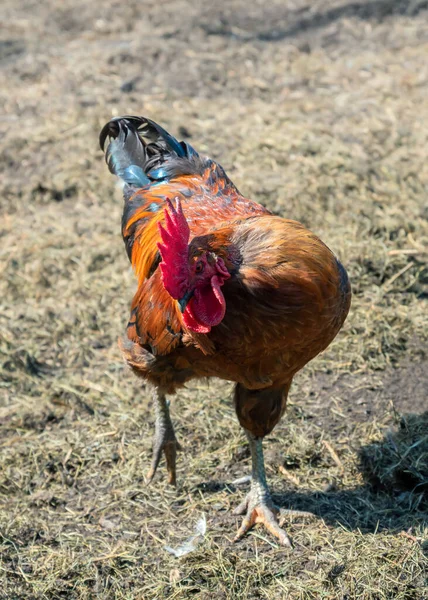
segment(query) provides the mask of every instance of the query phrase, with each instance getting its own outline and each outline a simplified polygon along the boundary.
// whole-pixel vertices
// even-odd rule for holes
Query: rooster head
[[[221,288],[230,275],[222,258],[206,249],[201,248],[197,249],[189,247],[190,230],[182,209],[180,200],[176,198],[175,207],[168,198],[165,210],[165,226],[158,224],[162,242],[157,244],[163,261],[160,264],[163,284],[167,292],[177,301],[182,313],[185,326],[192,331],[205,334],[210,332],[211,328],[221,322],[225,315],[226,305]]]

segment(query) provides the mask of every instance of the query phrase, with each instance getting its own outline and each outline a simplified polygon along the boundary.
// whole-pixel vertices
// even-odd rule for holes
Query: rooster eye
[[[201,273],[203,271],[204,267],[203,263],[199,261],[196,265],[195,270],[196,273]]]

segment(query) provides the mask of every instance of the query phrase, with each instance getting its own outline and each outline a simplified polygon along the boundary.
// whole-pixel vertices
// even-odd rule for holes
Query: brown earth
[[[426,332],[428,145],[428,2],[421,0],[294,0],[263,2],[116,2],[5,0],[0,41],[1,220],[0,227],[0,449],[0,598],[15,599],[243,599],[426,600],[428,596],[428,424]],[[268,477],[279,504],[314,511],[320,519],[285,524],[297,547],[290,554],[258,527],[237,546],[231,542],[239,521],[230,514],[249,486],[231,483],[249,473],[249,455],[231,405],[229,383],[194,382],[173,401],[172,414],[184,449],[179,462],[177,491],[167,487],[162,468],[150,488],[145,486],[153,425],[150,394],[124,367],[116,342],[128,319],[128,307],[135,285],[120,238],[121,198],[96,143],[100,127],[114,114],[145,114],[221,162],[240,189],[284,216],[305,222],[338,254],[350,274],[354,293],[352,310],[342,332],[330,348],[296,377],[287,415],[265,443]],[[207,534],[194,552],[177,559],[163,548],[184,542],[203,512],[207,519]]]

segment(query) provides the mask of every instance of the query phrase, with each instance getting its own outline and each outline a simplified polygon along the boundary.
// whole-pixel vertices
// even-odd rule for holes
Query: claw
[[[255,524],[260,523],[264,525],[267,530],[279,540],[280,544],[291,549],[293,548],[292,541],[282,527],[284,521],[287,516],[292,516],[308,518],[317,518],[313,513],[288,509],[280,509],[269,499],[265,501],[255,499],[255,496],[250,492],[245,499],[233,512],[234,515],[240,515],[245,514],[243,521],[234,539],[234,542],[241,540],[245,535]]]
[[[234,539],[234,542],[241,540],[244,536],[255,524],[260,523],[264,525],[269,532],[279,539],[280,544],[286,547],[293,548],[292,542],[285,531],[280,526],[277,519],[279,508],[269,502],[269,505],[262,502],[254,505],[251,493],[246,498],[235,510],[233,514],[242,514],[247,513]]]
[[[232,514],[236,516],[244,515],[246,513],[247,509],[248,503],[247,499],[246,499],[243,501],[234,509]]]
[[[155,437],[153,448],[153,455],[151,467],[146,477],[146,484],[149,485],[153,479],[163,453],[165,456],[168,474],[168,483],[172,485],[176,485],[176,454],[177,450],[181,450],[181,445],[175,440],[162,440],[158,443],[158,438]]]
[[[146,485],[150,484],[157,470],[162,454],[165,456],[168,475],[168,482],[173,485],[176,485],[176,451],[182,449],[176,438],[174,428],[169,415],[169,403],[160,389],[156,387],[153,398],[156,418],[155,423],[155,433],[153,439],[153,451],[151,467],[146,477]]]

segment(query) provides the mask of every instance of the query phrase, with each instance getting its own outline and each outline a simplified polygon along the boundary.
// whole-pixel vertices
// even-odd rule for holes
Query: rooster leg
[[[235,509],[234,514],[246,514],[234,541],[238,541],[257,523],[263,523],[267,530],[278,538],[281,544],[291,548],[292,544],[290,539],[286,533],[280,526],[278,522],[278,516],[285,514],[293,514],[299,516],[314,516],[310,513],[306,513],[301,511],[282,511],[273,503],[267,483],[265,471],[262,444],[262,438],[258,438],[246,430],[249,441],[252,459],[252,478],[251,489],[245,500]]]
[[[177,442],[173,426],[169,412],[169,404],[166,399],[164,393],[156,389],[153,395],[153,399],[155,411],[155,432],[153,440],[153,452],[151,468],[146,478],[147,484],[151,482],[155,474],[163,452],[165,456],[169,476],[168,481],[171,485],[176,485],[176,451],[181,449],[179,443]]]

